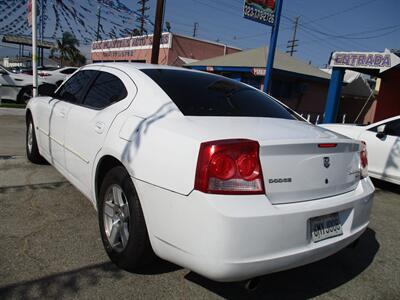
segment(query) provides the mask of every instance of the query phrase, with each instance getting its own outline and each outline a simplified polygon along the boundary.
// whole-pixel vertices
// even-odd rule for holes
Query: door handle
[[[95,131],[100,134],[102,134],[104,132],[105,124],[101,122],[97,122],[95,125]]]
[[[66,116],[65,110],[60,110],[58,113],[61,118],[65,118],[65,114]]]

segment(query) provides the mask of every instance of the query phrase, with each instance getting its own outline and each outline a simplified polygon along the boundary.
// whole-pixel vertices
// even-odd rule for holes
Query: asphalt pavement
[[[237,283],[216,283],[179,266],[162,261],[139,272],[131,273],[119,269],[110,262],[103,248],[99,234],[96,211],[85,197],[70,184],[51,165],[33,165],[26,160],[24,140],[25,125],[22,111],[0,109],[0,299],[190,299],[218,299],[222,298],[237,299],[306,299],[310,298],[325,299],[400,299],[400,187],[378,182],[370,225],[356,246],[347,248],[328,258],[306,266],[261,277],[259,288],[254,292],[250,293]]]

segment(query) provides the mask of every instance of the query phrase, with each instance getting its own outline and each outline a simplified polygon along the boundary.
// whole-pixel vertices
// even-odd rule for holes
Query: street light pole
[[[32,94],[35,98],[38,94],[37,85],[38,87],[37,68],[37,5],[36,0],[32,0],[32,59],[33,79],[33,89]]]
[[[154,31],[153,37],[152,52],[151,63],[154,64],[158,64],[161,33],[163,20],[164,6],[164,0],[157,0],[156,14],[155,18]]]

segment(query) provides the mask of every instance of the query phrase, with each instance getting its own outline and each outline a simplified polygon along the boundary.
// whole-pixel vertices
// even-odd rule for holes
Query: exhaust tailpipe
[[[243,285],[244,289],[250,292],[252,292],[256,290],[259,286],[260,281],[260,277],[256,277],[247,280],[243,282]]]

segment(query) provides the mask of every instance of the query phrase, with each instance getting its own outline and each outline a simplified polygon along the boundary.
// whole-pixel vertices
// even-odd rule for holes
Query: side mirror
[[[377,128],[377,132],[376,136],[379,138],[382,138],[386,136],[386,125],[384,124],[385,125],[381,125]]]
[[[46,96],[53,97],[57,88],[58,87],[54,84],[45,83],[41,85],[40,85],[38,89],[38,92],[40,96]]]

